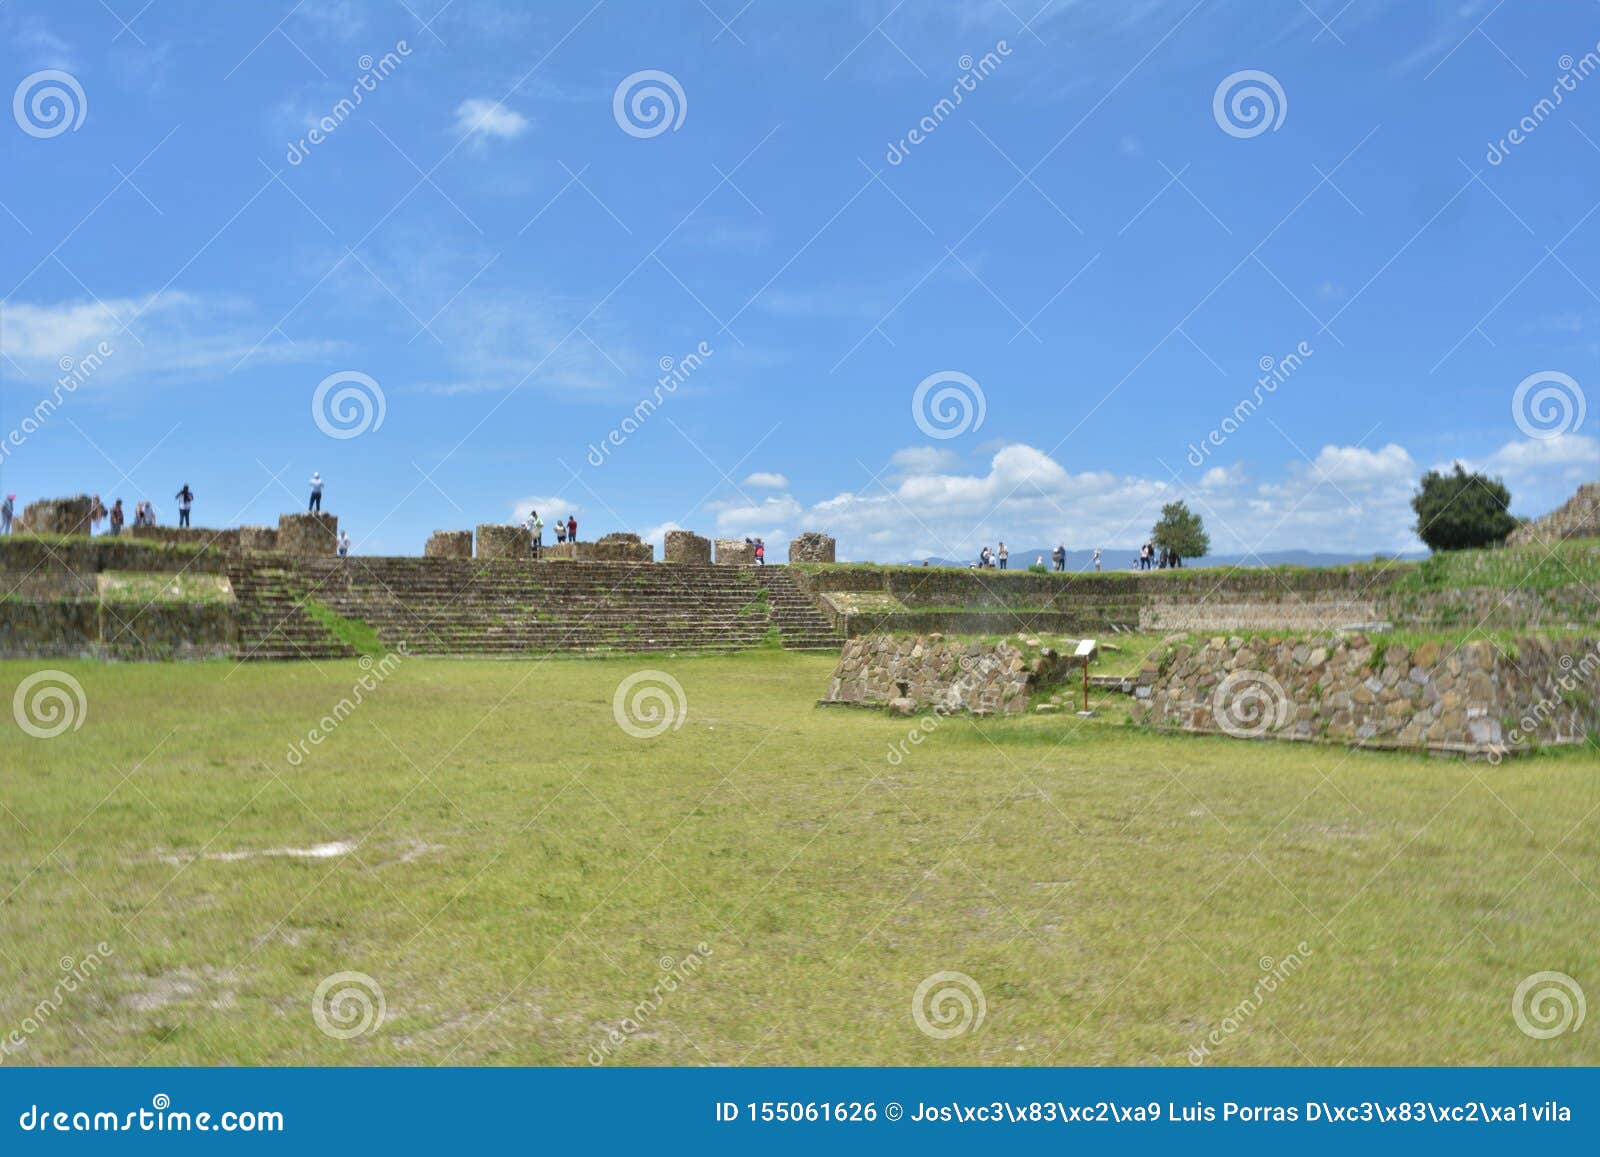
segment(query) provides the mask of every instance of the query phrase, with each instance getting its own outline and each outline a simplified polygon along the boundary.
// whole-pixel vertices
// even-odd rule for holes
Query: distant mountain
[[[1185,560],[1184,567],[1203,568],[1230,567],[1245,568],[1286,565],[1325,567],[1372,561],[1376,555],[1302,550],[1263,551],[1257,555],[1215,555],[1196,560]],[[1130,570],[1135,569],[1138,547],[1104,548],[1102,555],[1102,571]],[[1032,548],[1023,549],[1009,548],[1009,569],[1024,570],[1041,557],[1046,567],[1051,567],[1051,548]],[[1068,550],[1065,570],[1072,572],[1093,571],[1093,552],[1089,550]],[[926,561],[933,566],[968,566],[976,561],[976,555],[969,559],[953,560],[931,556]],[[1382,556],[1410,560],[1427,558],[1427,551]],[[908,560],[908,565],[922,565],[923,558]]]

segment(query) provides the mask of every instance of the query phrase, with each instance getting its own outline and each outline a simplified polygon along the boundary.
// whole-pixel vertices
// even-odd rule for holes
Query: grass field
[[[1538,1041],[1517,1028],[1512,993],[1529,974],[1559,970],[1600,993],[1600,762],[1592,749],[1488,765],[1323,747],[1151,735],[1127,726],[1113,701],[1100,718],[945,719],[902,759],[885,758],[915,721],[816,706],[832,658],[764,651],[733,657],[498,662],[402,660],[320,744],[306,738],[364,674],[358,663],[103,665],[53,661],[83,686],[87,709],[77,730],[34,739],[6,720],[0,751],[0,1027],[6,1064],[1185,1064],[1204,1040],[1215,1064],[1600,1064],[1600,1025]],[[670,672],[688,703],[681,727],[635,739],[612,716],[617,685],[644,665]],[[384,1019],[348,1040],[319,1030],[312,1005],[319,983],[338,972],[363,972],[382,990]],[[920,1030],[912,1009],[918,983],[939,972],[962,972],[982,993],[984,1018],[946,1040]],[[6,694],[43,663],[0,662]],[[65,993],[60,982],[93,957],[94,973]]]

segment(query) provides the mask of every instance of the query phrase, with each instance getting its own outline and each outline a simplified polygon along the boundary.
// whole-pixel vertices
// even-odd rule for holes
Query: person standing
[[[193,492],[186,482],[175,496],[178,502],[179,520],[178,526],[187,529],[190,525],[190,513],[194,497]]]
[[[566,539],[566,524],[562,521],[558,519],[554,525],[554,529],[557,545],[565,544]]]
[[[321,512],[321,508],[324,482],[319,472],[314,471],[310,479],[310,497],[308,507],[308,512]]]
[[[542,534],[544,523],[535,510],[530,513],[529,527],[532,541],[533,556],[537,559],[542,555]]]
[[[10,535],[12,531],[12,527],[15,511],[15,494],[8,494],[0,508],[0,534]]]
[[[1005,544],[1002,539],[998,545],[998,556],[999,569],[1008,569],[1008,563],[1009,553]]]
[[[567,537],[569,542],[576,544],[577,540],[578,524],[575,515],[570,514],[567,523]]]
[[[351,545],[351,541],[347,532],[341,529],[337,545],[337,553],[340,558],[344,558],[348,557]]]
[[[125,518],[122,500],[117,498],[109,512],[109,534],[114,537],[119,535],[124,523]]]
[[[1066,550],[1063,544],[1059,544],[1052,553],[1052,561],[1055,572],[1063,572],[1065,568],[1066,554]]]
[[[765,558],[765,547],[762,539],[756,538],[755,543],[754,557],[757,566],[764,566]]]
[[[100,523],[106,519],[108,513],[99,495],[97,493],[92,499],[90,514],[90,522],[91,534],[96,533]]]
[[[1093,552],[1093,566],[1096,573],[1101,572],[1102,566],[1102,552],[1100,548],[1095,548]]]

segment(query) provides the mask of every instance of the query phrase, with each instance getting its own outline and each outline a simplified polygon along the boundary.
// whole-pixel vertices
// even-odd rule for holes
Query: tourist
[[[0,508],[0,534],[11,535],[15,509],[15,494],[8,494]]]
[[[1052,553],[1053,567],[1056,572],[1064,572],[1067,552],[1063,544],[1059,544]]]
[[[557,545],[566,543],[566,524],[562,521],[558,519],[554,525]]]
[[[347,531],[341,530],[339,536],[337,544],[337,553],[340,558],[347,558],[350,550],[351,542]]]
[[[186,482],[175,496],[178,502],[179,520],[179,527],[186,528],[190,526],[190,512],[194,498],[193,492]]]
[[[314,471],[310,479],[310,496],[308,508],[308,512],[320,512],[321,508],[323,489],[323,481],[319,472]]]
[[[532,550],[535,558],[540,558],[542,551],[542,532],[544,524],[538,515],[535,509],[530,514],[528,525],[530,531]]]
[[[999,569],[1008,569],[1008,561],[1009,553],[1005,544],[1002,539],[998,545],[998,561]]]
[[[765,547],[762,539],[758,538],[755,540],[754,555],[755,561],[758,566],[764,566],[765,556]]]
[[[90,513],[91,534],[96,533],[100,524],[107,516],[107,511],[100,497],[97,493],[93,498]]]
[[[989,548],[985,546],[980,549],[977,566],[981,569],[987,568],[989,564]]]
[[[1102,566],[1102,553],[1100,548],[1095,548],[1093,552],[1093,567],[1096,573],[1101,572]]]
[[[109,512],[109,534],[114,537],[119,535],[124,523],[124,515],[122,499],[118,498],[114,502]]]
[[[1043,555],[1037,555],[1034,566],[1039,569],[1044,569],[1044,559]]]
[[[577,542],[578,523],[574,515],[569,514],[567,522],[567,537],[569,542],[573,543]]]

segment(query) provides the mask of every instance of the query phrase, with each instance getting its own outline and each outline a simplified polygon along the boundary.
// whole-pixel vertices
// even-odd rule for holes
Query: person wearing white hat
[[[320,473],[314,471],[310,479],[310,499],[307,511],[315,511],[320,512],[323,489],[323,481]]]

